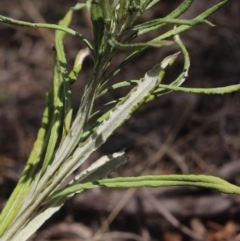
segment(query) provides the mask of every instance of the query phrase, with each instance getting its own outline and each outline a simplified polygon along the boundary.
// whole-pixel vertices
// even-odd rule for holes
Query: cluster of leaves
[[[0,231],[1,241],[12,240],[25,240],[31,235],[74,194],[89,188],[104,187],[129,187],[150,186],[154,187],[180,185],[214,188],[222,192],[240,194],[240,188],[218,178],[209,176],[181,175],[151,176],[105,179],[109,172],[126,162],[124,152],[115,153],[101,158],[83,172],[72,178],[67,183],[63,181],[68,177],[96,150],[104,143],[117,127],[124,123],[141,104],[171,91],[182,91],[198,93],[209,93],[221,94],[240,90],[240,85],[211,89],[194,89],[178,87],[185,81],[190,65],[189,55],[178,34],[187,30],[200,23],[214,25],[205,19],[226,4],[228,0],[221,1],[193,19],[184,20],[179,18],[191,5],[194,0],[184,0],[177,8],[164,18],[160,18],[139,24],[134,24],[142,13],[155,5],[160,0],[135,0],[131,1],[123,0],[89,0],[84,3],[79,3],[74,6],[57,25],[53,24],[31,23],[0,16],[0,22],[21,26],[56,29],[55,44],[55,63],[51,87],[47,95],[46,107],[43,114],[42,125],[39,130],[35,144],[20,180],[4,209],[0,217]],[[138,57],[151,46],[157,48],[167,46],[176,43],[181,51],[169,56],[146,73],[144,77],[139,80],[131,80],[122,82],[106,87],[110,80],[122,70],[129,63]],[[84,59],[88,54],[92,54],[94,61],[94,67],[91,76],[86,85],[79,109],[73,121],[72,118],[71,85],[76,81]],[[93,27],[94,40],[93,45],[79,33],[69,28],[74,11],[80,10],[85,7],[90,11]],[[65,34],[67,33],[79,38],[85,43],[87,48],[79,51],[72,70],[68,72],[63,42]],[[94,111],[94,104],[96,100],[111,90],[123,87],[133,85],[132,89],[126,96],[106,104]],[[183,53],[184,59],[183,70],[175,80],[168,85],[161,84],[167,67],[173,63],[179,53]],[[158,29],[167,24],[176,25],[176,27],[149,41],[142,43],[131,43],[139,36]],[[130,52],[127,58],[118,65],[113,71],[106,75],[109,66],[117,51],[126,51]],[[100,115],[95,124],[89,127],[89,120],[96,114]],[[174,40],[169,40],[172,36]],[[108,108],[104,113],[104,108]]]

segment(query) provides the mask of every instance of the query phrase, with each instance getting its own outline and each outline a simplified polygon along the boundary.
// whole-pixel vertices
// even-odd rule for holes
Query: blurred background
[[[182,173],[210,174],[222,177],[240,186],[240,92],[226,95],[196,95],[176,92],[161,97],[140,107],[134,114],[108,141],[98,152],[93,154],[83,168],[100,156],[119,151],[123,148],[132,146],[128,154],[129,162],[110,176],[134,176],[142,174],[159,174]],[[114,190],[105,189],[88,191],[74,197],[37,232],[31,239],[35,241],[52,240],[143,240],[184,241],[182,240],[240,241],[240,197],[223,195],[211,190],[185,188],[173,188]],[[16,184],[33,145],[40,123],[45,101],[45,94],[48,90],[52,74],[53,63],[52,44],[54,40],[54,31],[12,26],[0,23],[0,209],[2,209]],[[240,83],[240,23],[239,19],[240,9],[240,1],[230,1],[228,5],[209,18],[217,27],[200,25],[180,35],[191,55],[191,68],[184,86],[199,87],[218,87]],[[71,6],[75,5],[76,0],[34,0],[0,0],[0,14],[16,19],[37,22],[57,23]],[[120,80],[139,79],[149,69],[167,55],[176,52],[176,46],[158,50],[151,49],[131,65],[125,68],[115,81]],[[84,63],[82,71],[73,89],[73,102],[75,110],[78,108],[84,86],[92,70],[93,60],[89,56]],[[178,0],[163,0],[144,14],[138,22],[163,17],[182,2]],[[75,12],[71,27],[92,41],[91,21],[86,11]],[[78,51],[86,46],[76,38],[68,35],[65,40],[66,52],[70,69]],[[190,9],[182,17],[191,18],[219,1],[196,0]],[[165,79],[166,83],[178,74],[182,67],[181,56],[168,73]],[[120,90],[107,94],[102,102],[121,97],[126,92]],[[125,57],[126,53],[120,53],[113,61],[113,65]],[[162,33],[163,29],[140,39],[139,41]]]

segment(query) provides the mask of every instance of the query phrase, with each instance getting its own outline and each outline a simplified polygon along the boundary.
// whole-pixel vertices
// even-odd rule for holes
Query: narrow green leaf
[[[93,54],[93,49],[91,45],[85,37],[81,34],[76,31],[72,30],[73,29],[68,28],[53,24],[37,23],[31,23],[23,21],[16,20],[0,15],[0,22],[6,23],[8,24],[20,26],[24,26],[38,28],[46,28],[50,29],[59,30],[65,32],[69,34],[77,37],[81,39],[86,45]]]
[[[240,194],[240,187],[232,184],[218,177],[213,176],[199,175],[179,175],[154,175],[134,177],[121,177],[104,179],[93,182],[83,183],[74,185],[61,191],[55,193],[53,196],[55,198],[68,195],[72,195],[72,194],[85,189],[100,188],[100,187],[117,188],[126,188],[149,187],[153,187],[155,188],[160,187],[183,186],[192,186],[204,188],[209,188],[214,189],[223,193],[230,194]]]
[[[52,86],[53,91],[52,94],[52,98],[53,114],[51,117],[51,130],[49,142],[46,153],[42,170],[43,173],[53,159],[56,145],[59,138],[59,129],[62,123],[62,117],[64,118],[62,135],[62,139],[64,139],[66,135],[70,128],[71,120],[72,116],[71,98],[70,83],[69,76],[67,68],[67,63],[64,50],[63,42],[64,36],[65,38],[66,33],[62,31],[56,31],[55,44],[56,53],[56,57],[53,77]],[[69,10],[62,20],[59,21],[59,25],[64,27],[68,27],[71,21],[73,11]]]
[[[93,182],[108,176],[109,172],[116,171],[119,166],[126,163],[127,161],[127,157],[125,156],[125,152],[119,152],[113,154],[104,156],[102,157],[96,161],[89,167],[82,172],[74,178],[73,182],[69,185],[73,185],[77,183]]]
[[[149,0],[147,5],[146,9],[148,9],[152,7],[157,3],[161,1],[162,0]]]
[[[174,81],[169,84],[171,86],[178,86],[182,85],[188,76],[188,72],[190,67],[190,58],[187,50],[181,40],[178,34],[174,38],[175,41],[179,47],[184,58],[184,63],[182,72],[179,75]],[[165,89],[163,88],[159,85],[153,93],[146,101],[147,102],[152,101],[156,96],[158,97],[163,95],[164,94],[171,92],[171,90]]]
[[[102,96],[112,90],[118,89],[119,88],[133,85],[137,85],[138,84],[138,80],[130,80],[128,81],[123,81],[115,84],[107,88],[99,93],[96,98],[98,98]]]
[[[86,7],[86,3],[77,3],[73,8],[72,6],[72,10],[77,11],[82,9]]]
[[[119,3],[118,7],[116,11],[117,16],[117,20],[118,20],[120,24],[125,16],[126,16],[129,3],[129,1],[125,0],[121,0]]]
[[[109,117],[110,111],[108,111],[106,112],[97,119],[94,124],[83,133],[79,142],[80,144],[78,145],[81,145],[82,142],[83,144],[86,140],[88,138],[95,132],[98,127],[103,121]]]
[[[240,84],[232,85],[224,87],[206,88],[187,88],[175,86],[166,85],[162,84],[160,84],[159,87],[169,90],[185,92],[189,93],[206,94],[225,94],[235,92],[240,90]]]
[[[111,9],[110,5],[109,0],[100,0],[98,3],[100,6],[103,16],[104,22],[108,32],[110,32],[110,26],[112,17],[113,18]]]
[[[137,34],[138,36],[148,32],[151,31],[155,30],[165,25],[165,23],[159,23],[158,20],[160,19],[156,19],[149,21],[145,23],[137,25],[131,29],[134,31],[135,30],[139,30]],[[162,19],[173,19],[177,18],[185,12],[192,4],[194,0],[184,0],[184,2],[180,4],[177,8],[164,18]],[[157,24],[158,23],[160,24]]]
[[[103,91],[103,89],[110,79],[111,79],[115,76],[128,64],[145,52],[147,49],[147,47],[143,49],[138,51],[135,51],[125,58],[126,59],[122,61],[109,75],[105,78],[103,83],[100,86],[98,90],[98,93],[102,91]]]
[[[199,24],[203,24],[203,23],[213,27],[216,26],[209,21],[204,19],[195,20],[197,19],[186,19],[168,18],[161,18],[159,19],[154,20],[153,24],[154,26],[154,30],[161,27],[166,24],[170,24],[185,25],[193,26]],[[132,30],[134,31],[137,30],[141,30],[141,32],[142,34],[147,32],[151,30],[149,29],[144,29],[144,31],[142,31],[143,27],[139,26],[135,26]]]
[[[69,75],[70,80],[70,84],[73,84],[76,80],[80,71],[81,71],[82,67],[83,60],[90,54],[90,52],[88,48],[87,48],[80,50],[77,55],[75,59],[74,65],[72,70]]]
[[[98,2],[93,1],[91,4],[91,17],[93,26],[94,42],[94,48],[95,56],[94,54],[95,60],[99,59],[99,56],[101,56],[103,51],[103,45],[104,27],[104,21],[102,11],[100,7]]]
[[[124,44],[117,41],[116,39],[112,38],[108,41],[111,46],[117,49],[127,51],[133,51],[140,50],[147,47],[153,47],[160,48],[158,47],[168,46],[174,43],[171,41],[151,41],[144,43],[140,43]]]
[[[90,119],[91,118],[101,112],[103,112],[101,111],[109,107],[113,107],[113,105],[115,105],[121,101],[122,99],[123,98],[120,98],[113,100],[103,104],[103,105],[95,109],[91,115]]]
[[[64,105],[64,113],[63,118],[64,116],[62,135],[62,141],[64,140],[66,136],[70,129],[72,118],[72,102],[71,98],[72,98],[70,86],[70,82],[69,73],[67,69],[67,62],[64,49],[63,40],[65,36],[65,33],[61,31],[56,31],[56,36],[55,40],[56,50],[59,67],[59,78],[61,78],[61,80],[63,87],[63,92],[62,101]],[[72,10],[69,10],[62,20],[58,22],[60,26],[67,27],[69,26],[72,20],[72,16],[73,12]]]
[[[10,227],[12,222],[18,214],[24,202],[29,202],[25,199],[27,194],[31,187],[32,182],[35,177],[40,160],[42,154],[46,146],[45,140],[49,123],[49,108],[48,104],[44,111],[42,119],[42,123],[40,128],[38,132],[37,138],[35,142],[31,153],[18,183],[11,195],[0,216],[0,238],[6,229]]]
[[[154,39],[155,41],[159,40],[163,40],[169,38],[178,34],[182,32],[184,32],[192,27],[193,26],[186,25],[182,25],[178,27],[165,33]],[[225,5],[226,5],[229,0],[224,0],[210,8],[192,20],[196,21],[203,20],[208,17],[215,12]]]

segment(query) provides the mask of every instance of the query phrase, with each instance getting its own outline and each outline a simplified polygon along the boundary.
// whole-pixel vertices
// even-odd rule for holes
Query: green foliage
[[[124,152],[102,157],[86,170],[71,180],[65,186],[61,185],[81,164],[111,136],[116,129],[125,122],[140,105],[166,93],[173,91],[179,91],[195,93],[220,94],[229,93],[240,89],[239,85],[210,89],[196,89],[180,87],[187,77],[190,61],[187,50],[178,35],[198,24],[214,25],[205,19],[225,5],[229,0],[221,1],[204,12],[192,19],[180,19],[181,14],[191,7],[193,0],[184,0],[181,5],[165,17],[138,24],[134,24],[142,13],[156,4],[160,0],[136,0],[132,1],[120,0],[89,0],[84,3],[79,3],[69,10],[63,19],[57,24],[31,23],[12,19],[0,15],[0,22],[21,26],[52,29],[56,30],[54,65],[51,86],[47,95],[46,106],[43,114],[42,123],[30,156],[20,180],[0,216],[0,231],[1,241],[14,240],[25,240],[33,234],[45,221],[61,207],[68,198],[86,189],[100,187],[139,187],[143,186],[160,187],[189,185],[199,187],[212,188],[225,193],[240,194],[240,188],[217,177],[188,175],[176,175],[150,176],[104,179],[108,173],[127,161]],[[179,52],[166,57],[160,64],[158,63],[139,80],[129,80],[116,83],[109,87],[105,85],[127,65],[151,47],[166,47],[175,43],[179,48]],[[94,61],[94,65],[91,77],[87,82],[76,117],[72,117],[71,86],[77,79],[78,74],[82,68],[82,63],[87,54],[92,54]],[[87,8],[90,12],[92,21],[94,38],[93,45],[81,34],[69,28],[72,18],[73,12],[83,8]],[[68,72],[63,42],[66,34],[75,36],[85,43],[87,48],[79,51],[72,70]],[[130,85],[134,86],[129,93],[118,100],[107,103],[97,109],[93,108],[96,100],[110,91]],[[184,58],[184,66],[178,77],[168,85],[161,84],[168,67],[173,64],[175,60],[181,52]],[[160,28],[167,24],[176,26],[155,38],[145,42],[137,43],[137,37]],[[106,72],[114,56],[119,51],[129,51],[128,57],[123,61],[107,76]],[[97,121],[89,128],[89,121],[95,115],[99,115]]]

